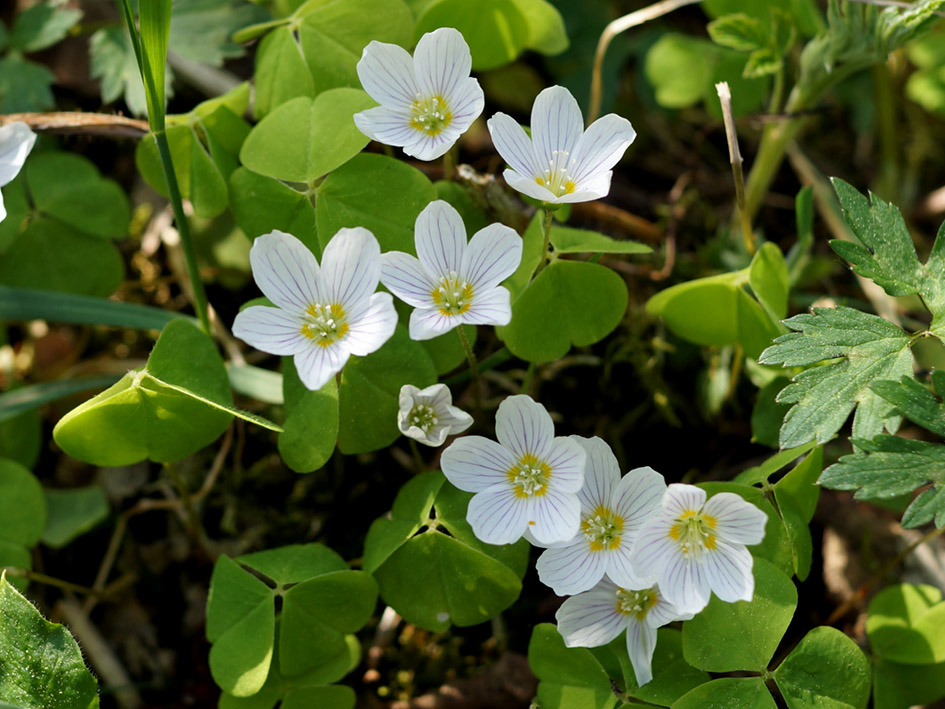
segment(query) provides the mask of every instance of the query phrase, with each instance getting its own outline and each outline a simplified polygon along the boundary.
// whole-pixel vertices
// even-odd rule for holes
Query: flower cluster
[[[557,613],[558,627],[568,647],[606,645],[626,629],[627,646],[638,684],[649,682],[657,628],[675,620],[688,620],[705,608],[713,591],[723,601],[751,600],[753,593],[752,558],[746,547],[762,541],[767,515],[733,493],[720,493],[707,500],[706,492],[692,485],[666,484],[662,476],[649,467],[637,468],[621,477],[618,463],[608,445],[599,438],[555,437],[551,417],[541,405],[522,395],[505,398],[496,413],[496,442],[479,436],[460,437],[443,452],[440,465],[450,483],[473,494],[466,516],[477,537],[491,544],[508,544],[524,536],[535,545],[546,547],[536,564],[540,580],[560,595],[578,594],[566,600]]]

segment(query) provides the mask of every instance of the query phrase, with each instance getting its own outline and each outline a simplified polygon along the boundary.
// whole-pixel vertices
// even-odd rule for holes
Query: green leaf
[[[194,319],[180,313],[131,303],[125,303],[87,296],[0,286],[0,319],[20,321],[33,320],[47,320],[52,322],[110,326],[148,330],[160,330],[173,320],[182,319],[195,323]]]
[[[787,265],[779,248],[771,242],[766,242],[755,254],[749,267],[749,283],[755,295],[773,321],[778,322],[786,317],[788,305],[789,277]]]
[[[532,219],[522,236],[523,244],[523,250],[522,259],[517,269],[504,283],[511,293],[511,300],[514,302],[528,286],[537,267],[542,259],[543,232],[542,217],[540,209]]]
[[[45,290],[93,296],[106,296],[112,293],[124,280],[124,264],[120,254],[112,244],[100,238],[84,234],[56,220],[45,217],[38,217],[29,222],[25,229],[20,232],[0,260],[0,284],[15,288],[31,288],[41,283]]]
[[[313,577],[333,572],[347,570],[348,566],[340,556],[331,549],[320,544],[300,544],[286,546],[239,556],[237,561],[253,568],[268,577],[278,586],[285,587],[299,583]]]
[[[797,591],[790,579],[776,567],[763,559],[755,558],[753,572],[755,580],[754,598],[749,602],[726,603],[713,596],[705,610],[692,619],[683,623],[683,651],[687,662],[700,669],[712,672],[726,672],[744,670],[764,673],[779,643],[793,616],[797,603]],[[727,637],[727,643],[719,643],[719,637]]]
[[[779,430],[783,424],[784,418],[791,405],[778,403],[776,399],[780,392],[790,381],[789,377],[778,376],[763,386],[758,392],[757,398],[751,414],[751,441],[775,449],[779,449]]]
[[[178,460],[192,454],[218,437],[229,423],[234,413],[226,371],[213,343],[197,326],[181,318],[166,325],[143,370],[131,371],[113,386],[65,415],[56,425],[53,434],[56,441],[68,454],[97,465],[127,465],[147,458],[159,462]],[[109,446],[101,446],[101,440],[109,440]]]
[[[945,618],[945,605],[940,589],[927,585],[900,584],[886,588],[874,597],[869,605],[866,629],[873,652],[877,657],[893,662],[920,665],[930,665],[945,662],[945,636],[941,631]]]
[[[701,709],[709,707],[731,709],[775,709],[777,705],[765,685],[762,677],[743,677],[741,678],[722,678],[700,685],[683,696],[673,704],[673,709]]]
[[[528,651],[529,665],[539,680],[537,699],[541,706],[547,709],[608,709],[616,706],[617,700],[611,688],[609,676],[588,648],[567,648],[556,627],[549,623],[541,623],[533,629]]]
[[[375,104],[366,93],[358,89],[338,88],[321,93],[313,100],[306,97],[295,98],[281,105],[270,113],[255,126],[247,138],[240,152],[240,160],[246,168],[260,174],[280,180],[309,183],[342,165],[360,152],[370,139],[357,129],[351,116]]]
[[[627,254],[652,253],[652,249],[644,244],[629,240],[616,240],[602,234],[587,230],[553,226],[550,233],[550,240],[557,252],[562,253],[618,253]]]
[[[417,21],[414,37],[418,39],[424,34],[442,26],[455,27],[462,33],[471,50],[473,69],[479,71],[496,68],[514,60],[532,39],[528,20],[514,0],[435,0],[427,5]]]
[[[870,692],[871,670],[869,660],[851,639],[835,628],[821,626],[811,630],[791,652],[773,674],[776,683],[790,709],[819,709],[823,707],[848,707],[852,709],[862,709],[866,707]]]
[[[35,52],[50,47],[63,39],[82,16],[81,10],[64,7],[61,3],[45,2],[36,4],[17,14],[9,40],[10,48],[25,53]]]
[[[231,39],[231,35],[239,28],[268,19],[269,15],[263,8],[240,0],[190,0],[175,5],[170,24],[169,46],[175,55],[191,61],[216,67],[222,66],[225,60],[244,55],[244,48]]]
[[[209,655],[210,669],[215,682],[225,691],[238,697],[246,697],[257,693],[263,686],[268,675],[273,652],[275,599],[272,589],[240,566],[237,562],[224,555],[217,560],[211,579],[207,607],[207,639],[213,644]]]
[[[40,540],[47,517],[47,504],[41,487],[35,476],[28,470],[19,464],[7,459],[0,459],[0,540],[28,548],[33,546]]]
[[[662,106],[668,108],[684,108],[695,104],[705,96],[706,86],[711,76],[711,65],[705,61],[705,52],[690,38],[682,35],[665,34],[650,48],[646,55],[645,66],[646,77],[655,90],[656,100]]]
[[[759,78],[776,74],[782,70],[784,63],[778,49],[772,48],[765,48],[754,51],[750,55],[743,71],[743,76],[747,79]]]
[[[318,188],[316,202],[317,230],[322,249],[340,228],[360,226],[368,229],[377,237],[383,253],[394,250],[415,254],[414,227],[418,215],[437,195],[434,186],[423,173],[402,161],[376,154],[359,154],[330,174]]]
[[[528,544],[522,541],[508,546],[488,545],[477,540],[465,518],[469,495],[446,483],[440,472],[430,472],[417,476],[402,488],[394,503],[392,518],[379,518],[371,526],[365,543],[364,570],[373,574],[379,585],[381,597],[409,622],[440,633],[452,625],[467,626],[484,622],[512,604],[519,595],[528,557]]]
[[[786,531],[791,542],[794,570],[799,580],[804,581],[810,572],[813,546],[809,525],[818,499],[820,488],[814,484],[822,472],[822,448],[817,447],[805,460],[774,486],[774,492]]]
[[[95,485],[87,487],[61,490],[57,489],[45,489],[46,502],[49,513],[42,535],[42,542],[47,546],[58,549],[67,545],[75,539],[96,526],[108,516],[110,509],[107,498],[101,487]]]
[[[937,665],[914,665],[895,663],[883,659],[873,662],[873,706],[877,709],[900,709],[904,707],[932,705],[938,700],[945,696],[945,663]]]
[[[524,46],[546,55],[557,55],[568,49],[569,43],[564,21],[559,11],[547,0],[513,0],[518,11],[525,19],[529,32]]]
[[[753,485],[769,479],[772,475],[817,446],[813,441],[802,446],[792,449],[786,449],[774,454],[761,464],[747,469],[740,473],[734,478],[734,482],[744,485]]]
[[[80,649],[69,631],[61,625],[47,622],[32,604],[11,586],[4,574],[0,574],[0,667],[0,700],[22,707],[41,707],[45,709],[96,709],[98,704],[97,682],[85,666]]]
[[[301,47],[313,81],[315,94],[338,87],[360,87],[356,66],[366,45],[373,40],[409,47],[413,31],[413,16],[408,6],[401,0],[309,0],[304,6],[305,18],[298,30]]]
[[[35,409],[28,409],[17,414],[9,414],[4,404],[4,397],[16,392],[24,387],[18,387],[0,395],[0,458],[7,458],[13,460],[31,470],[38,461],[44,441],[43,422],[39,411]]]
[[[448,373],[455,369],[466,361],[465,350],[459,338],[457,333],[451,331],[435,337],[420,342],[432,361],[438,375]],[[462,325],[463,329],[470,344],[474,349],[477,338],[477,327],[473,325]]]
[[[423,388],[436,382],[436,373],[432,360],[420,344],[410,339],[405,328],[399,324],[393,336],[379,350],[367,357],[352,357],[342,371],[339,394],[340,410],[339,450],[346,455],[377,450],[391,444],[401,434],[397,425],[397,414],[399,410],[399,393],[402,386],[408,384]]]
[[[98,79],[103,103],[111,103],[123,96],[131,113],[138,116],[146,114],[146,102],[144,88],[129,36],[123,27],[113,26],[97,30],[92,35],[89,42],[90,72],[91,78]],[[171,94],[167,85],[171,78],[169,71],[166,80],[166,93]]]
[[[44,66],[25,59],[16,54],[9,54],[0,60],[0,110],[4,113],[13,113],[45,110],[53,107],[55,103],[50,87],[55,81],[55,75]]]
[[[256,118],[261,118],[277,107],[293,98],[302,97],[314,98],[316,94],[313,78],[295,34],[289,27],[278,27],[263,38],[257,51],[254,81],[256,92],[254,111]]]
[[[911,237],[898,209],[871,194],[870,201],[850,185],[835,177],[832,182],[842,206],[845,219],[861,243],[831,240],[831,247],[842,257],[851,263],[854,272],[876,282],[889,294],[895,296],[919,294],[933,315],[931,331],[939,337],[945,336],[945,239],[937,237],[926,265],[919,262]],[[939,237],[945,232],[944,224]]]
[[[298,191],[277,180],[263,176],[240,167],[231,174],[229,184],[231,209],[237,222],[246,235],[251,238],[277,230],[292,234],[301,240],[317,256],[321,254],[321,249],[317,236],[315,210],[311,200],[305,192]]]
[[[26,412],[32,411],[49,402],[54,401],[79,392],[108,387],[116,382],[118,375],[100,375],[74,379],[58,380],[20,387],[0,394],[0,422],[8,421]]]
[[[891,431],[897,429],[899,418],[894,407],[873,392],[869,385],[875,380],[895,378],[911,374],[913,363],[909,337],[897,326],[879,317],[845,307],[813,309],[812,313],[795,316],[784,322],[793,332],[780,337],[759,357],[759,363],[788,366],[811,365],[826,360],[838,360],[801,372],[778,396],[778,402],[795,404],[786,416],[780,435],[781,447],[794,447],[812,440],[822,443],[833,437],[855,407],[853,436],[870,438],[881,432],[884,426]]]
[[[244,364],[240,365],[228,363],[227,370],[230,384],[234,391],[266,403],[280,405],[284,404],[283,387],[283,377],[279,373]]]
[[[573,346],[587,346],[604,338],[616,328],[624,316],[627,305],[627,290],[623,279],[608,268],[593,263],[557,260],[542,271],[514,301],[512,307],[512,319],[509,325],[498,329],[499,335],[513,354],[529,362],[547,362],[560,358]]]
[[[871,384],[871,389],[885,400],[894,405],[899,413],[914,423],[940,437],[945,437],[945,407],[928,388],[920,383],[910,376],[902,376],[899,381],[876,381]]]
[[[767,47],[771,39],[770,33],[758,18],[740,12],[722,16],[707,24],[707,31],[714,42],[722,46],[737,50],[750,52]]]
[[[149,121],[152,128],[163,127],[165,110],[165,71],[171,19],[171,0],[149,0],[139,5],[139,20],[142,56],[139,58],[142,63],[141,69],[146,89]],[[134,27],[128,27],[128,31],[133,31]]]
[[[84,157],[70,153],[50,152],[32,156],[26,168],[26,178],[35,208],[45,215],[52,217],[86,234],[107,238],[124,238],[128,233],[131,211],[127,196],[117,182],[102,177],[94,164]]]
[[[296,472],[307,473],[323,467],[334,451],[338,437],[339,419],[338,387],[333,377],[319,391],[310,391],[302,383],[290,358],[285,358],[283,383],[286,406],[286,419],[283,432],[278,439],[279,452],[288,467]]]

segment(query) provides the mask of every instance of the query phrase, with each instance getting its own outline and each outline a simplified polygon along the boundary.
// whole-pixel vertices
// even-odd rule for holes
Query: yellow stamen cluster
[[[437,95],[425,98],[417,94],[411,106],[412,114],[410,121],[411,127],[430,136],[436,136],[449,126],[453,118],[445,100],[442,96]]]
[[[688,510],[676,519],[669,532],[669,536],[680,545],[681,551],[686,555],[699,559],[703,552],[714,550],[718,544],[715,529],[717,522],[716,518],[696,510]]]
[[[582,520],[581,529],[589,543],[590,550],[594,552],[617,549],[620,545],[624,522],[623,518],[600,504],[590,515]]]
[[[643,621],[650,610],[658,603],[659,599],[658,592],[653,588],[642,590],[629,590],[618,587],[616,594],[616,608],[617,612],[623,615],[634,615],[638,621]]]
[[[508,480],[512,484],[515,495],[519,498],[526,498],[534,496],[543,496],[547,491],[547,485],[551,476],[551,469],[549,465],[532,454],[525,454],[507,473]]]
[[[316,303],[309,305],[306,309],[303,323],[300,330],[302,335],[312,340],[321,347],[328,347],[342,338],[348,333],[349,327],[346,321],[346,314],[340,304],[333,304],[325,305]]]
[[[473,289],[471,284],[461,278],[456,271],[450,271],[449,275],[440,279],[439,284],[431,293],[432,300],[443,315],[451,316],[465,313],[470,309],[473,296]]]
[[[557,196],[573,193],[576,187],[576,183],[570,179],[569,171],[573,169],[575,161],[569,158],[569,151],[555,150],[549,163],[549,168],[544,169],[544,176],[539,176],[534,179],[536,183],[548,189]]]

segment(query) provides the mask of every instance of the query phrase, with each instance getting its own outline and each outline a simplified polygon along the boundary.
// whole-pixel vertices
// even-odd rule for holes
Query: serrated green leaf
[[[782,70],[783,66],[783,59],[775,49],[766,48],[754,51],[749,56],[742,74],[744,78],[748,79],[759,78],[776,74]]]
[[[712,40],[718,44],[732,49],[751,52],[768,46],[770,39],[770,33],[761,21],[744,13],[733,13],[718,18],[709,23],[706,28]]]
[[[780,337],[760,355],[759,363],[792,366],[812,365],[827,360],[838,360],[800,372],[779,395],[777,401],[794,404],[786,416],[780,434],[780,446],[794,447],[812,440],[822,443],[833,437],[855,407],[853,436],[871,438],[884,429],[896,430],[899,420],[894,407],[870,389],[872,381],[911,375],[914,360],[910,348],[910,338],[897,326],[877,316],[844,307],[833,308],[814,308],[812,313],[795,316],[784,322],[793,332]]]
[[[0,701],[23,707],[41,707],[45,709],[98,709],[97,682],[86,667],[76,641],[64,626],[46,621],[32,604],[12,587],[4,574],[0,574],[0,672]]]
[[[82,10],[65,7],[62,3],[50,2],[42,2],[33,5],[17,15],[9,39],[9,47],[24,53],[35,52],[49,47],[63,39],[71,28],[78,22],[82,15]]]
[[[111,103],[123,96],[125,102],[132,114],[140,116],[146,114],[146,103],[144,86],[138,68],[130,38],[124,28],[114,26],[97,30],[90,39],[89,49],[90,57],[90,74],[93,79],[99,80],[101,96],[104,103]],[[170,84],[172,77],[168,70],[165,89],[166,95],[171,95]]]
[[[9,113],[39,111],[52,108],[55,104],[50,86],[55,82],[55,75],[44,66],[25,59],[16,54],[9,54],[0,60],[0,112]]]
[[[933,520],[937,528],[945,527],[945,486],[936,486],[925,490],[916,497],[905,511],[902,520],[902,526],[906,528],[916,528]]]
[[[170,24],[169,46],[176,56],[198,63],[218,67],[223,65],[224,60],[242,56],[245,50],[230,37],[239,28],[268,19],[269,15],[262,7],[240,0],[189,0],[175,5]]]
[[[876,381],[871,384],[871,389],[887,401],[894,405],[899,413],[914,423],[931,432],[941,437],[945,437],[945,407],[928,388],[920,383],[910,376],[904,376],[898,381]]]

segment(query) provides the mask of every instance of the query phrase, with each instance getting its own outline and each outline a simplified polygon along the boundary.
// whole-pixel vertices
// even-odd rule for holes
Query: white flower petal
[[[449,127],[461,133],[465,132],[473,122],[482,113],[484,106],[484,96],[483,91],[477,80],[473,78],[466,78],[455,86],[450,95],[445,97],[448,103],[448,107],[453,117]]]
[[[510,167],[524,179],[529,178],[534,185],[535,178],[542,176],[544,166],[539,162],[532,145],[532,141],[521,126],[512,118],[506,114],[500,112],[492,116],[486,123],[496,149],[500,155]],[[505,181],[509,182],[508,174]]]
[[[549,487],[543,496],[526,499],[531,504],[528,510],[529,517],[527,521],[535,538],[543,543],[551,543],[570,540],[578,533],[580,526],[580,504],[576,495],[561,492]]]
[[[623,537],[619,547],[606,553],[606,573],[615,583],[624,588],[637,590],[651,587],[657,581],[657,574],[653,572],[640,574],[631,561],[632,540]]]
[[[297,237],[278,231],[274,231],[255,238],[250,253],[250,259],[254,280],[265,296],[276,305],[300,315],[311,305],[319,302],[319,265],[314,255]]]
[[[538,184],[534,178],[529,178],[522,175],[518,172],[507,168],[503,173],[503,177],[507,183],[511,188],[537,200],[552,204],[559,203],[560,199],[556,196],[542,184]]]
[[[22,168],[28,155],[34,146],[36,139],[36,135],[25,122],[16,121],[0,127],[0,187],[5,186],[15,178]]]
[[[579,541],[569,546],[549,548],[541,554],[536,565],[540,581],[549,587],[559,596],[572,595],[586,591],[594,587],[602,578],[606,569],[605,556],[604,552],[592,552],[586,539],[578,532]]]
[[[583,132],[583,118],[576,99],[565,87],[553,86],[543,90],[536,98],[531,111],[531,131],[536,155],[551,162],[555,151],[570,153],[573,160],[573,154]],[[543,169],[548,166],[542,165]]]
[[[466,312],[456,316],[457,320],[469,325],[488,325],[503,326],[508,324],[511,320],[511,297],[509,292],[505,287],[499,286],[485,291],[474,291],[472,300],[469,308]]]
[[[469,79],[472,62],[470,50],[461,33],[453,28],[443,27],[423,35],[419,41],[414,52],[413,65],[418,86],[423,95],[449,97],[464,79]]]
[[[512,490],[482,492],[473,496],[469,503],[466,518],[477,538],[489,544],[512,544],[521,537],[526,527],[526,507],[521,500],[517,498]]]
[[[413,141],[404,144],[403,149],[406,154],[424,161],[434,160],[444,155],[453,145],[459,137],[461,133],[452,125],[451,125],[435,135],[430,135],[422,131],[414,131],[415,135]]]
[[[385,144],[395,146],[404,146],[411,145],[417,141],[418,131],[410,125],[411,116],[408,112],[384,106],[378,106],[354,114],[353,119],[358,129],[370,138]]]
[[[503,400],[496,413],[496,437],[501,445],[510,450],[519,458],[529,455],[545,460],[551,451],[554,440],[554,426],[551,418],[546,409],[527,395],[514,395]]]
[[[419,262],[435,282],[453,272],[460,274],[466,245],[466,233],[465,226],[457,210],[444,200],[436,200],[427,205],[418,216],[415,225],[415,241]]]
[[[703,513],[716,519],[715,530],[719,537],[730,542],[752,545],[760,543],[764,538],[767,515],[761,510],[734,493],[723,492],[715,495],[708,500],[703,509]]]
[[[650,467],[640,467],[628,472],[615,487],[613,498],[613,506],[616,513],[624,518],[626,531],[634,535],[644,521],[660,511],[660,502],[666,490],[664,477]]]
[[[339,341],[327,347],[323,347],[313,343],[295,355],[294,362],[298,375],[305,386],[310,390],[318,390],[324,385],[343,368],[349,357],[349,350]]]
[[[232,331],[234,335],[260,351],[283,356],[292,355],[303,350],[312,343],[301,333],[302,322],[298,318],[279,308],[264,306],[251,306],[238,313],[234,321]]]
[[[551,449],[545,460],[552,469],[552,476],[551,487],[559,491],[569,493],[577,493],[584,484],[584,474],[587,458],[584,448],[578,443],[570,438],[562,437],[553,438]]]
[[[442,454],[440,462],[441,468],[445,476],[455,486],[468,492],[479,492],[500,487],[511,490],[508,473],[514,466],[516,462],[512,454],[494,441],[480,436],[467,436],[454,441]]]
[[[491,289],[513,274],[520,264],[522,256],[523,240],[513,229],[502,224],[494,223],[477,232],[470,241],[463,254],[460,272],[465,280],[469,281],[475,289]]]
[[[375,41],[371,41],[363,50],[362,56],[357,65],[357,72],[364,90],[378,103],[393,107],[409,107],[414,100],[418,89],[414,71],[414,61],[406,50],[397,45]]]
[[[657,516],[648,519],[639,530],[633,543],[630,559],[636,572],[640,575],[661,574],[670,558],[681,555],[680,547],[669,535],[673,522],[661,516]]]
[[[411,339],[418,341],[431,339],[447,332],[461,323],[462,319],[458,316],[452,316],[444,313],[438,308],[422,308],[418,307],[411,313],[409,321],[409,335]]]
[[[753,598],[754,580],[752,572],[753,558],[743,545],[730,544],[719,538],[716,549],[705,551],[702,559],[708,584],[718,597],[725,602],[749,601]]]
[[[400,413],[409,412],[418,400],[418,395],[422,392],[419,388],[413,385],[405,384],[400,389],[398,401],[399,409]]]
[[[570,193],[563,194],[554,201],[557,203],[563,204],[572,203],[577,203],[596,200],[606,196],[609,192],[612,173],[609,172],[591,182],[580,185],[581,190]]]
[[[629,121],[614,114],[608,114],[595,121],[580,138],[571,156],[576,162],[570,173],[574,181],[580,185],[582,190],[586,189],[585,183],[597,176],[610,171],[619,161],[627,148],[637,136]]]
[[[690,620],[694,615],[690,613],[682,614],[660,593],[657,586],[657,590],[659,599],[656,605],[651,608],[647,614],[645,621],[650,627],[657,628],[677,620]]]
[[[448,427],[448,435],[455,435],[466,430],[473,424],[474,420],[471,415],[455,406],[448,406],[446,415],[441,416],[441,422]]]
[[[706,492],[702,489],[692,485],[673,483],[668,486],[662,501],[662,509],[668,517],[675,519],[687,512],[701,510],[706,500]]]
[[[665,597],[682,613],[699,613],[708,603],[711,591],[705,565],[685,556],[680,553],[670,557],[659,578],[659,587]]]
[[[365,356],[378,350],[394,333],[398,320],[398,316],[393,304],[393,297],[388,293],[374,293],[369,298],[367,307],[351,317],[348,322],[349,330],[344,339],[344,343],[351,353],[358,356]]]
[[[657,633],[656,628],[650,626],[631,617],[627,630],[627,648],[630,660],[633,667],[635,678],[638,686],[642,686],[652,680],[652,659],[657,641]]]
[[[406,253],[395,251],[381,254],[381,281],[385,287],[401,300],[414,307],[429,307],[432,303],[431,294],[436,286],[434,282],[422,266],[417,258]]]
[[[568,437],[582,447],[586,454],[586,461],[584,471],[584,483],[577,493],[582,505],[582,511],[586,514],[601,505],[610,509],[613,491],[620,480],[619,465],[608,444],[598,437],[586,438],[575,435]]]
[[[592,590],[573,597],[566,600],[556,613],[556,618],[558,630],[568,647],[595,647],[606,645],[619,635],[627,626],[627,616],[621,614],[617,611],[616,598],[616,588],[604,580],[599,586]]]
[[[341,228],[333,237],[324,249],[322,261],[322,291],[329,302],[341,304],[346,311],[354,311],[375,292],[381,275],[380,247],[374,235],[363,227]]]

